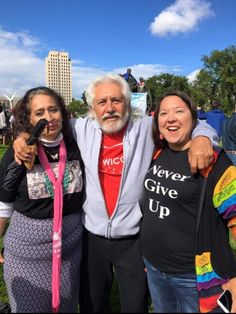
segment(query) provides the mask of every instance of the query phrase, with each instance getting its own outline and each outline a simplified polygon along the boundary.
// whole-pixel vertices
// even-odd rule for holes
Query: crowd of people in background
[[[225,119],[223,126],[222,137],[222,144],[228,156],[232,161],[235,166],[236,166],[236,106],[235,104],[235,109],[231,116]]]
[[[204,120],[216,130],[219,137],[221,141],[221,144],[228,156],[232,161],[235,166],[236,164],[236,103],[235,105],[234,112],[231,113],[231,115],[227,116],[224,111],[221,107],[221,105],[219,101],[214,100],[211,105],[211,109],[209,111],[205,110],[203,106],[199,106],[197,109],[197,115],[199,120]]]
[[[147,92],[146,84],[145,83],[145,79],[142,77],[139,78],[139,82],[132,74],[132,72],[131,68],[128,68],[126,72],[127,73],[121,74],[119,75],[124,78],[127,82],[129,86],[130,91],[134,93],[136,92],[141,93]]]
[[[8,118],[4,109],[2,105],[0,105],[0,135],[2,140],[2,144],[4,145],[6,144],[7,132],[8,122]]]
[[[0,105],[0,144],[4,145],[9,144],[10,144],[15,137],[15,133],[14,124],[15,121],[14,116],[14,109],[10,110],[12,111],[5,109],[6,108],[2,105]]]
[[[4,274],[12,312],[76,312],[79,302],[81,313],[104,313],[111,312],[109,301],[115,275],[118,283],[121,313],[148,313],[148,300],[149,290],[155,312],[198,312],[219,311],[217,299],[224,289],[230,290],[233,297],[232,311],[236,311],[236,266],[230,244],[236,244],[235,228],[236,212],[233,205],[236,194],[236,170],[230,158],[236,155],[235,141],[236,113],[227,119],[217,103],[213,102],[211,111],[205,113],[197,111],[189,96],[182,91],[172,91],[163,95],[155,106],[154,115],[132,115],[131,92],[147,92],[144,78],[140,77],[138,82],[132,74],[130,69],[124,74],[108,74],[96,79],[89,84],[85,94],[90,113],[84,118],[69,116],[63,100],[55,91],[45,87],[38,87],[28,91],[17,104],[14,116],[17,130],[22,132],[8,149],[0,164],[0,234],[3,234],[6,219],[11,219],[4,238]],[[32,130],[40,119],[46,119],[48,123],[37,143],[38,153],[31,168],[24,168],[24,162],[32,162],[32,149],[26,144]],[[7,190],[3,184],[6,173],[11,169],[15,159],[23,168],[22,176],[13,189]],[[226,152],[217,146],[220,138],[226,148]]]
[[[198,117],[200,120],[204,120],[214,128],[217,132],[219,137],[222,137],[223,127],[224,122],[226,117],[224,112],[221,108],[220,109],[221,105],[218,101],[215,100],[211,103],[210,108],[211,106],[210,110],[206,111],[203,107],[203,106],[198,107],[197,112]]]

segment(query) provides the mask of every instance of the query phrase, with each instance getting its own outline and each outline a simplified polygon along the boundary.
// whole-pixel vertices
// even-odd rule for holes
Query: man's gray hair
[[[130,92],[128,83],[126,82],[124,78],[117,74],[110,73],[100,77],[99,77],[92,81],[88,86],[85,92],[85,95],[87,103],[90,106],[88,107],[92,107],[93,102],[94,98],[94,88],[99,85],[105,83],[113,83],[119,85],[121,88],[122,93],[125,99],[125,102],[127,106],[129,106],[131,102],[131,94]]]

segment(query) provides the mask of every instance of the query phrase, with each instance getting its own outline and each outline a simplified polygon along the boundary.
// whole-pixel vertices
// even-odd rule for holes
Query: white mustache
[[[121,115],[118,113],[114,113],[112,114],[105,114],[101,117],[103,121],[104,121],[109,118],[121,118]]]

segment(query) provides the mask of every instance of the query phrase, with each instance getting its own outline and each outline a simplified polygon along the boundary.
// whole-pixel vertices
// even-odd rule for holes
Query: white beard
[[[93,116],[95,120],[97,120],[103,132],[107,134],[114,134],[119,132],[126,124],[130,116],[130,113],[128,109],[125,114],[122,118],[117,119],[116,121],[106,122],[106,120],[101,122],[102,121],[99,121],[97,117],[95,112],[93,110]]]

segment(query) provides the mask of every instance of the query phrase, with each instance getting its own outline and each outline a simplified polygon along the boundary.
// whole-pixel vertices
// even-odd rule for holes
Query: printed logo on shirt
[[[176,173],[172,171],[163,169],[162,166],[158,166],[154,165],[153,167],[149,169],[148,173],[150,173],[158,179],[156,180],[149,178],[147,178],[144,183],[145,188],[149,191],[153,193],[157,194],[161,196],[165,196],[172,199],[177,199],[178,197],[178,191],[161,185],[158,178],[162,178],[162,182],[164,180],[170,180],[174,181],[185,182],[185,181],[192,176],[189,176],[183,175],[179,173]],[[160,201],[154,200],[156,199],[149,198],[149,209],[150,211],[158,214],[160,219],[164,219],[166,217],[170,215],[170,209],[166,206],[163,205],[165,204],[160,204]]]
[[[29,198],[32,199],[49,198],[50,196],[48,185],[48,178],[44,170],[41,165],[35,165],[31,171],[27,171],[27,182]],[[81,192],[83,185],[82,172],[81,170],[79,160],[67,161],[66,169],[64,177],[64,188],[67,187],[64,190],[64,194],[71,194],[75,192]],[[57,178],[58,176],[58,162],[50,163],[50,164],[54,173]]]
[[[121,157],[112,158],[104,159],[102,160],[103,166],[103,171],[108,172],[112,174],[121,174],[122,170],[122,167],[120,167],[121,163],[122,165],[124,161],[123,156]]]
[[[123,152],[123,143],[118,143],[120,144],[113,145],[109,147],[107,146],[103,146],[102,154],[100,156],[100,169],[99,169],[101,172],[113,175],[121,175],[124,161]]]

